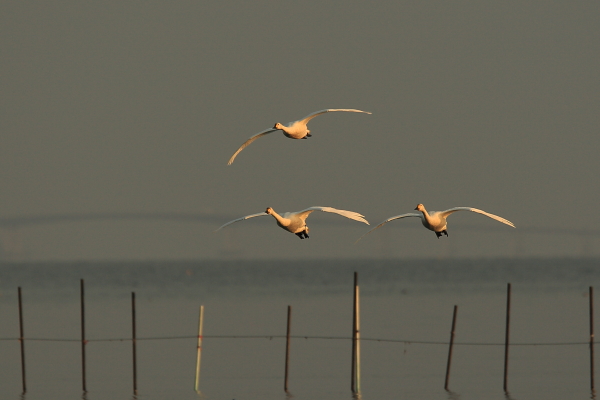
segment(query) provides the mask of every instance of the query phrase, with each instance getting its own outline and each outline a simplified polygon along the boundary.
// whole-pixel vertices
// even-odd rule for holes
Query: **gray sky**
[[[296,2],[255,1],[189,2],[108,1],[104,2],[3,2],[0,7],[0,217],[62,213],[135,212],[212,212],[236,217],[263,211],[268,205],[281,212],[300,210],[315,204],[362,212],[373,225],[390,216],[410,211],[420,202],[433,211],[458,206],[476,207],[508,218],[519,227],[564,228],[596,228],[598,203],[600,74],[600,5],[595,2],[542,1],[520,2],[437,1],[333,2],[312,1]],[[23,244],[24,259],[168,258],[399,257],[557,256],[587,254],[598,255],[599,239],[557,235],[525,234],[472,213],[454,214],[449,221],[450,237],[438,240],[415,219],[396,221],[377,231],[355,246],[352,242],[369,228],[360,222],[328,226],[342,217],[321,213],[310,216],[311,239],[302,241],[276,227],[273,221],[249,220],[213,234],[218,224],[117,221],[68,223],[28,227],[2,235]],[[286,123],[323,108],[357,108],[374,114],[331,113],[311,121],[312,139],[295,141],[274,133],[251,144],[229,168],[225,162],[246,138],[279,122]]]

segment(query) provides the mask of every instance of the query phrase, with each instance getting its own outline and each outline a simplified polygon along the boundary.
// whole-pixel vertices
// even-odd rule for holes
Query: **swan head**
[[[269,207],[268,207],[265,212],[267,214],[272,215],[273,212],[273,208]]]
[[[417,210],[422,212],[425,211],[425,208],[423,204],[418,204],[414,210]]]
[[[283,125],[282,124],[277,122],[277,123],[274,124],[273,129],[281,130],[283,129]]]

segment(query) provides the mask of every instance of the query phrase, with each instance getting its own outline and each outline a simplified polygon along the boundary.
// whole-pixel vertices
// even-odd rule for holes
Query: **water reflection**
[[[516,398],[512,397],[512,395],[507,391],[506,390],[505,395],[506,400],[516,400]]]
[[[446,390],[448,397],[449,400],[460,400],[460,394],[455,392],[449,391],[451,390]]]

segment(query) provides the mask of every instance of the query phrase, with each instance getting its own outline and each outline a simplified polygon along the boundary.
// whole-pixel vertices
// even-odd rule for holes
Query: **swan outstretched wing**
[[[264,212],[260,212],[262,213],[258,213],[245,216],[228,222],[216,229],[215,232],[233,223],[252,218],[261,216],[265,216],[270,215]]]
[[[446,217],[453,213],[457,211],[469,211],[481,214],[515,228],[515,225],[511,222],[503,218],[493,214],[486,212],[482,210],[470,207],[456,207],[443,211],[440,214],[444,217]]]
[[[385,224],[393,220],[398,219],[409,217],[418,217],[422,216],[420,214],[412,213],[406,213],[408,214],[404,214],[391,217],[385,220],[364,234],[355,242],[355,244],[363,238],[375,230],[379,228]]]
[[[301,120],[300,121],[306,125],[309,121],[319,115],[330,112],[354,112],[372,114],[371,112],[361,111],[363,110],[351,109],[325,109],[312,113],[305,117]]]
[[[342,210],[337,209],[330,207],[325,207],[313,206],[301,211],[295,213],[299,217],[305,220],[308,216],[308,215],[314,211],[320,211],[334,213],[341,215],[347,218],[362,222],[369,225],[369,222],[365,219],[363,215],[352,211]]]
[[[271,128],[270,128],[251,137],[247,140],[242,145],[232,156],[228,161],[228,165],[231,165],[234,161],[234,160],[239,153],[250,144],[257,139],[272,132],[277,131],[277,129]]]

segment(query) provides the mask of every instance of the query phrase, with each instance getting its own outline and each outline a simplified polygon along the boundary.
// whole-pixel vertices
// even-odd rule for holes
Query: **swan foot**
[[[438,239],[444,234],[445,235],[448,237],[448,234],[447,230],[444,230],[440,232],[435,232]]]
[[[447,237],[449,236],[447,230],[444,230],[440,232],[435,232],[436,236],[438,239],[443,235],[447,236]]]
[[[305,230],[294,234],[296,235],[301,239],[309,238],[308,231],[308,229],[305,229]]]

